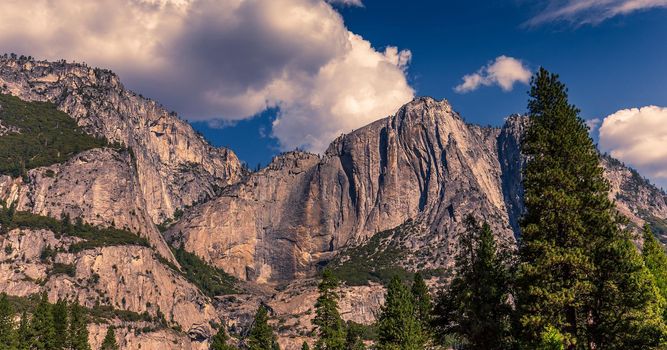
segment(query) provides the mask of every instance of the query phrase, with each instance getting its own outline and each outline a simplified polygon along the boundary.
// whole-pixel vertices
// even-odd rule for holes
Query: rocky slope
[[[155,102],[125,89],[116,75],[109,71],[72,63],[35,61],[27,59],[0,57],[0,93],[8,93],[27,101],[47,101],[55,103],[58,108],[76,119],[79,125],[92,134],[103,136],[111,142],[118,142],[132,150],[136,159],[136,170],[140,193],[145,203],[146,210],[153,222],[159,223],[173,216],[174,211],[214,196],[219,188],[237,181],[243,176],[244,170],[235,154],[228,149],[211,147],[186,122],[182,121]]]

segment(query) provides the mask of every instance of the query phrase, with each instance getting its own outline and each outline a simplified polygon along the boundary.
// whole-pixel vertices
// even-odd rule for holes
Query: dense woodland
[[[533,77],[528,106],[530,124],[521,149],[528,158],[524,173],[526,213],[522,221],[518,248],[499,245],[489,225],[472,213],[465,222],[465,232],[459,238],[456,262],[447,284],[433,299],[421,274],[416,273],[409,280],[405,274],[398,274],[387,282],[385,300],[374,326],[366,327],[344,321],[339,312],[338,278],[334,270],[324,269],[315,310],[313,344],[304,343],[302,348],[323,350],[392,349],[416,350],[429,348],[492,349],[667,349],[667,254],[647,225],[639,237],[635,236],[609,199],[609,187],[603,176],[598,153],[577,108],[569,103],[566,89],[557,76],[542,69]],[[5,294],[0,299],[0,349],[89,349],[85,324],[89,314],[82,306],[61,301],[51,305],[44,294],[29,307],[17,308]],[[84,246],[76,249],[119,243],[145,245],[145,240],[122,230],[96,228],[64,218],[56,220],[19,212],[3,205],[0,214],[0,226],[4,229],[31,227],[47,228],[56,233],[84,238]],[[180,248],[174,253],[183,268],[181,272],[210,296],[234,292],[231,278]],[[270,312],[264,305],[260,305],[250,328],[240,340],[241,347],[253,350],[278,350],[277,338],[269,322]],[[223,327],[219,327],[210,344],[212,350],[234,350],[240,341],[232,341]],[[102,349],[118,349],[114,328],[109,327]],[[3,170],[18,176],[28,165],[19,162]]]

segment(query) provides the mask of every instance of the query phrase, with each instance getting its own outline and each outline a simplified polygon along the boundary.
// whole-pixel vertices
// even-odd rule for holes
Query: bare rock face
[[[268,167],[250,175],[247,179],[226,189],[221,196],[192,210],[167,233],[167,238],[242,279],[260,282],[287,281],[307,276],[345,247],[360,244],[375,233],[396,227],[411,219],[423,226],[400,243],[418,257],[408,262],[436,268],[449,266],[463,219],[470,213],[488,222],[503,241],[510,243],[519,235],[519,220],[524,211],[521,173],[525,160],[520,151],[520,140],[527,124],[526,117],[514,116],[508,118],[502,128],[485,128],[465,123],[446,101],[418,98],[402,107],[397,113],[336,139],[322,157],[301,152],[291,152],[278,156]],[[618,170],[603,162],[621,209],[627,207],[632,219],[639,224],[649,215],[664,221],[667,216],[665,209],[665,196],[644,180],[638,193],[627,188],[632,173],[622,166]],[[421,253],[429,250],[428,257]]]
[[[59,109],[71,115],[84,129],[93,134],[103,136],[112,142],[118,142],[130,148],[136,158],[136,169],[140,193],[146,202],[146,210],[153,222],[159,223],[173,216],[174,211],[212,197],[218,189],[239,180],[245,172],[235,154],[228,149],[212,147],[185,122],[180,120],[155,102],[125,89],[114,74],[108,70],[95,69],[79,64],[0,58],[0,92],[9,93],[27,101],[49,101],[55,103]]]
[[[29,211],[35,214],[60,218],[65,214],[72,218],[82,218],[86,223],[107,227],[112,226],[130,231],[148,239],[160,254],[173,262],[172,253],[152,221],[147,209],[130,152],[121,152],[106,148],[87,151],[79,154],[65,163],[30,170],[25,184],[22,178],[14,179],[7,176],[0,177],[0,198],[9,203],[15,203],[19,211]]]
[[[209,321],[217,320],[217,314],[209,299],[181,275],[158,260],[151,248],[136,246],[111,246],[85,250],[75,254],[66,252],[71,244],[78,242],[79,238],[67,237],[56,237],[53,232],[46,230],[27,230],[15,229],[0,237],[0,254],[4,255],[0,264],[0,291],[17,296],[27,296],[46,291],[50,301],[54,302],[61,298],[69,300],[77,298],[81,305],[91,308],[96,305],[109,306],[119,310],[126,310],[138,313],[147,313],[153,317],[163,314],[168,324],[178,325],[185,331],[196,329],[210,335]],[[47,246],[57,252],[54,257],[44,258],[41,254]],[[70,267],[70,274],[55,270],[56,264]]]

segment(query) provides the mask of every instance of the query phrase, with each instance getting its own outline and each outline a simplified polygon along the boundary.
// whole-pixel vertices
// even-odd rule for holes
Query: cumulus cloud
[[[268,108],[278,107],[280,111],[273,133],[285,149],[299,146],[320,152],[332,137],[394,112],[415,94],[406,79],[405,70],[410,59],[410,52],[392,47],[377,51],[370,43],[346,28],[340,15],[325,0],[101,0],[92,2],[87,0],[5,0],[0,2],[0,47],[8,51],[52,60],[67,59],[113,69],[128,86],[163,103],[189,119],[234,121],[248,118]],[[338,0],[354,5],[362,2],[355,0]]]
[[[614,157],[636,168],[639,172],[648,177],[663,188],[667,188],[667,107],[648,106],[646,107],[620,110],[604,119],[599,130],[599,145],[601,150],[609,153]]]
[[[600,125],[602,121],[598,118],[595,118],[587,120],[586,121],[585,123],[589,129],[591,133],[594,133]]]
[[[465,75],[462,83],[453,89],[459,93],[465,93],[476,90],[481,86],[487,86],[496,85],[500,86],[503,91],[511,91],[515,83],[519,82],[525,84],[529,83],[532,74],[530,70],[524,65],[522,61],[512,57],[502,56],[498,57],[493,61],[482,67],[476,72],[471,74]]]
[[[544,10],[526,23],[526,25],[533,26],[555,21],[567,21],[578,25],[591,24],[598,24],[610,18],[620,15],[626,15],[638,11],[659,8],[667,8],[667,0],[549,0]]]

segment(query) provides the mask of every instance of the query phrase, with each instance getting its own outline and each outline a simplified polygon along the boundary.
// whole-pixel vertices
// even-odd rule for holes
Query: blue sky
[[[412,59],[407,70],[408,80],[418,96],[424,95],[447,99],[470,122],[500,126],[507,115],[525,111],[527,96],[527,85],[517,84],[511,92],[504,92],[497,86],[482,87],[466,94],[456,93],[453,88],[460,83],[463,75],[472,73],[498,56],[505,55],[520,59],[532,70],[541,66],[558,73],[569,88],[571,100],[582,110],[581,115],[586,119],[603,118],[621,109],[650,105],[667,106],[667,10],[655,9],[612,18],[595,25],[558,21],[530,27],[524,24],[538,14],[541,8],[514,1],[412,1],[364,0],[364,7],[343,6],[337,8],[343,16],[346,27],[370,41],[376,49],[391,45],[412,51]],[[230,146],[252,167],[259,163],[266,164],[278,150],[278,142],[269,137],[274,113],[264,113],[256,118],[240,122],[236,126],[219,129],[209,127],[205,121],[192,124],[215,144]]]

